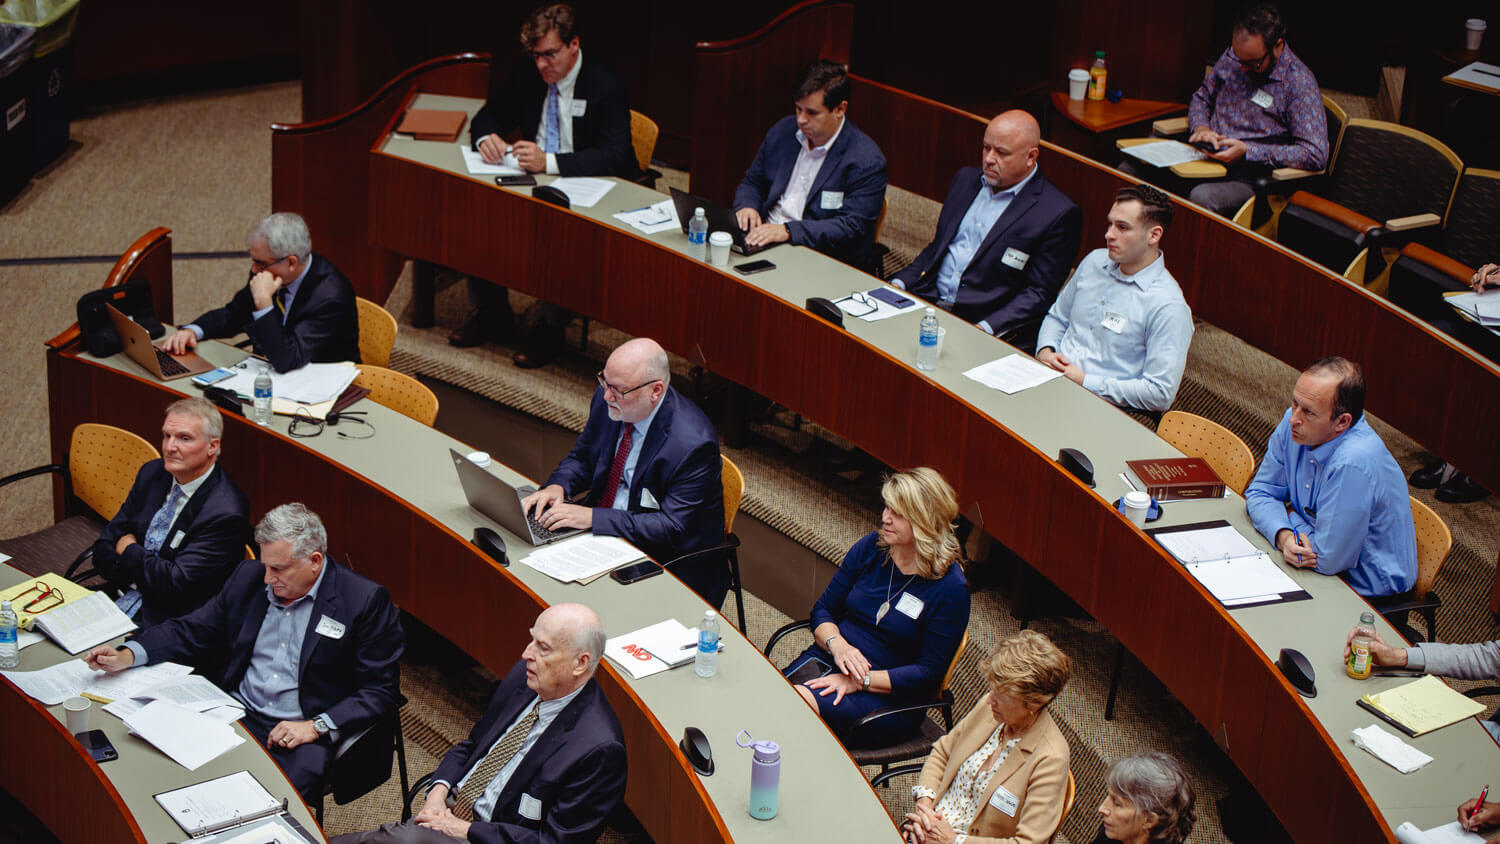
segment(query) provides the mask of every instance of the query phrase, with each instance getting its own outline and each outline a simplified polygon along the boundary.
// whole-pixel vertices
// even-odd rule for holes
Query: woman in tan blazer
[[[913,790],[917,810],[907,815],[903,828],[912,844],[951,844],[962,837],[965,844],[1017,844],[1049,841],[1062,821],[1070,758],[1067,742],[1046,709],[1070,678],[1070,659],[1043,635],[1025,629],[999,643],[983,666],[991,691],[977,703],[972,711],[935,745]]]

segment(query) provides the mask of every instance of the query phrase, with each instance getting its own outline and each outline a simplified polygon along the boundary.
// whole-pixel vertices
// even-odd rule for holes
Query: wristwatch
[[[318,715],[313,721],[313,726],[320,738],[327,736],[330,731],[331,727],[322,715]]]
[[[871,682],[871,675],[867,672],[863,677],[863,687],[866,691],[870,688]]]

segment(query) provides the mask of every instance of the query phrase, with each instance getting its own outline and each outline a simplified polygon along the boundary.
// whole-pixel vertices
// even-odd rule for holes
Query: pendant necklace
[[[893,583],[894,573],[897,568],[894,558],[891,556],[892,569],[888,578],[887,597],[878,610],[875,616],[875,624],[878,626],[890,609],[892,596],[891,591]],[[896,592],[896,596],[900,596],[915,578],[917,574],[912,574],[908,579],[901,589]]]

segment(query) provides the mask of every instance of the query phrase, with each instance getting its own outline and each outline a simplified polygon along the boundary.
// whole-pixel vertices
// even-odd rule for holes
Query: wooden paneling
[[[1062,0],[1051,5],[1054,13],[1051,29],[1053,49],[1049,89],[1066,91],[1066,74],[1070,68],[1092,66],[1095,50],[1106,50],[1107,89],[1120,89],[1130,98],[1182,102],[1197,88],[1203,76],[1203,67],[1229,44],[1229,32],[1216,33],[1211,30],[1215,4],[1192,0]]]

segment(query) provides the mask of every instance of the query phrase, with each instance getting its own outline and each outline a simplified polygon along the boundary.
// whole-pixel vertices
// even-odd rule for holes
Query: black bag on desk
[[[106,357],[122,351],[122,343],[105,309],[105,305],[112,305],[147,330],[152,339],[160,338],[165,332],[164,326],[154,314],[151,291],[148,280],[136,279],[122,285],[90,291],[79,299],[76,307],[77,321],[87,352],[97,357]]]

